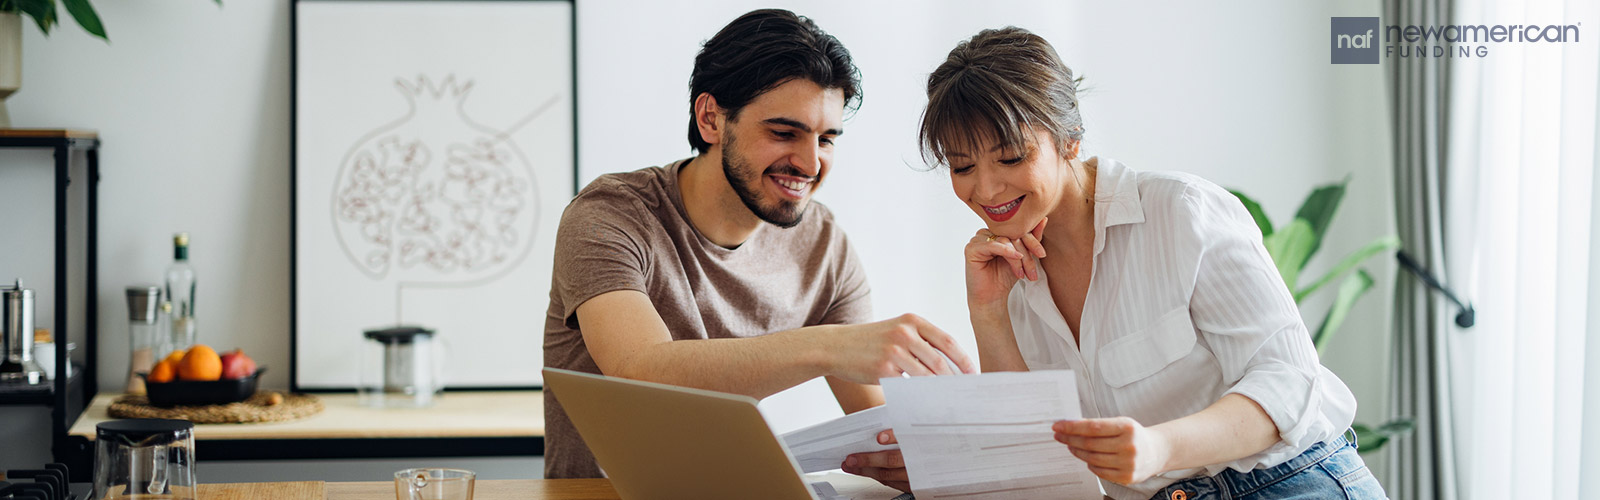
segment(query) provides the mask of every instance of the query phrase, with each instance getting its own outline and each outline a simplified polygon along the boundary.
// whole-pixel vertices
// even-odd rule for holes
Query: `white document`
[[[1056,421],[1082,418],[1073,372],[1054,370],[955,376],[885,378],[881,382],[888,404],[888,420],[899,442],[917,499],[959,498],[986,500],[1013,499],[1103,499],[1097,477],[1061,443],[1054,440],[1051,425]]]
[[[861,411],[832,420],[783,434],[780,438],[797,460],[804,473],[839,469],[848,454],[898,449],[899,445],[881,445],[876,442],[876,434],[889,428],[884,406]]]

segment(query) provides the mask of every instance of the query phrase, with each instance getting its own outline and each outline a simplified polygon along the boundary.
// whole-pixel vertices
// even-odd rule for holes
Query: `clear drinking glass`
[[[470,470],[434,468],[415,468],[395,472],[396,500],[472,500],[475,474]]]
[[[194,455],[193,423],[181,420],[146,419],[128,419],[99,423],[97,429],[93,500],[195,500],[197,483],[194,473]]]

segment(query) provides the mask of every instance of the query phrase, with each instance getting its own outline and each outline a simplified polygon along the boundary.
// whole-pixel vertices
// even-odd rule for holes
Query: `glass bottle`
[[[197,330],[195,317],[196,280],[194,270],[188,260],[189,237],[187,233],[177,233],[174,237],[174,261],[168,268],[165,275],[166,296],[171,304],[170,324],[172,333],[170,341],[173,349],[186,349],[195,343]]]
[[[160,350],[163,354],[158,360],[163,359],[175,351],[187,351],[193,344],[193,331],[183,332],[180,336],[180,330],[174,327],[173,314],[173,307],[171,301],[163,301],[160,305],[160,312],[158,316],[158,331],[171,332],[170,336],[164,340]]]

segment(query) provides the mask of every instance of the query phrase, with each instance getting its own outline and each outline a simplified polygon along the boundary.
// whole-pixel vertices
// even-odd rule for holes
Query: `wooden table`
[[[618,496],[607,479],[564,479],[560,480],[479,480],[474,483],[474,500],[526,500],[539,499],[562,500],[618,500]],[[326,500],[392,500],[396,498],[394,482],[337,482],[326,484]]]
[[[199,494],[200,499],[208,500],[396,500],[394,482],[374,482],[337,482],[333,483],[311,482],[201,484]],[[480,480],[475,483],[474,500],[615,500],[619,498],[607,479],[569,479],[565,480]]]
[[[356,394],[318,394],[326,410],[313,416],[286,422],[242,424],[197,424],[194,431],[199,460],[486,456],[534,456],[542,454],[544,433],[542,392],[538,391],[487,391],[479,392],[449,392],[437,398],[435,406],[423,409],[379,409],[360,406]],[[106,410],[119,394],[101,394],[94,398],[88,408],[68,432],[69,436],[87,441],[95,439],[95,425],[111,420]]]

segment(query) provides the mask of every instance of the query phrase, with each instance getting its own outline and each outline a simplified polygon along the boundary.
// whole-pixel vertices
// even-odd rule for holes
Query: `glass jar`
[[[127,393],[142,396],[145,392],[144,381],[140,374],[149,374],[160,357],[166,354],[164,346],[166,337],[161,330],[157,309],[162,293],[160,287],[152,285],[127,286],[126,293],[129,311],[130,358],[126,389]]]
[[[195,455],[192,422],[183,420],[143,419],[125,419],[101,423],[96,426],[94,489],[92,498],[100,500],[195,500],[197,483],[194,468]]]

